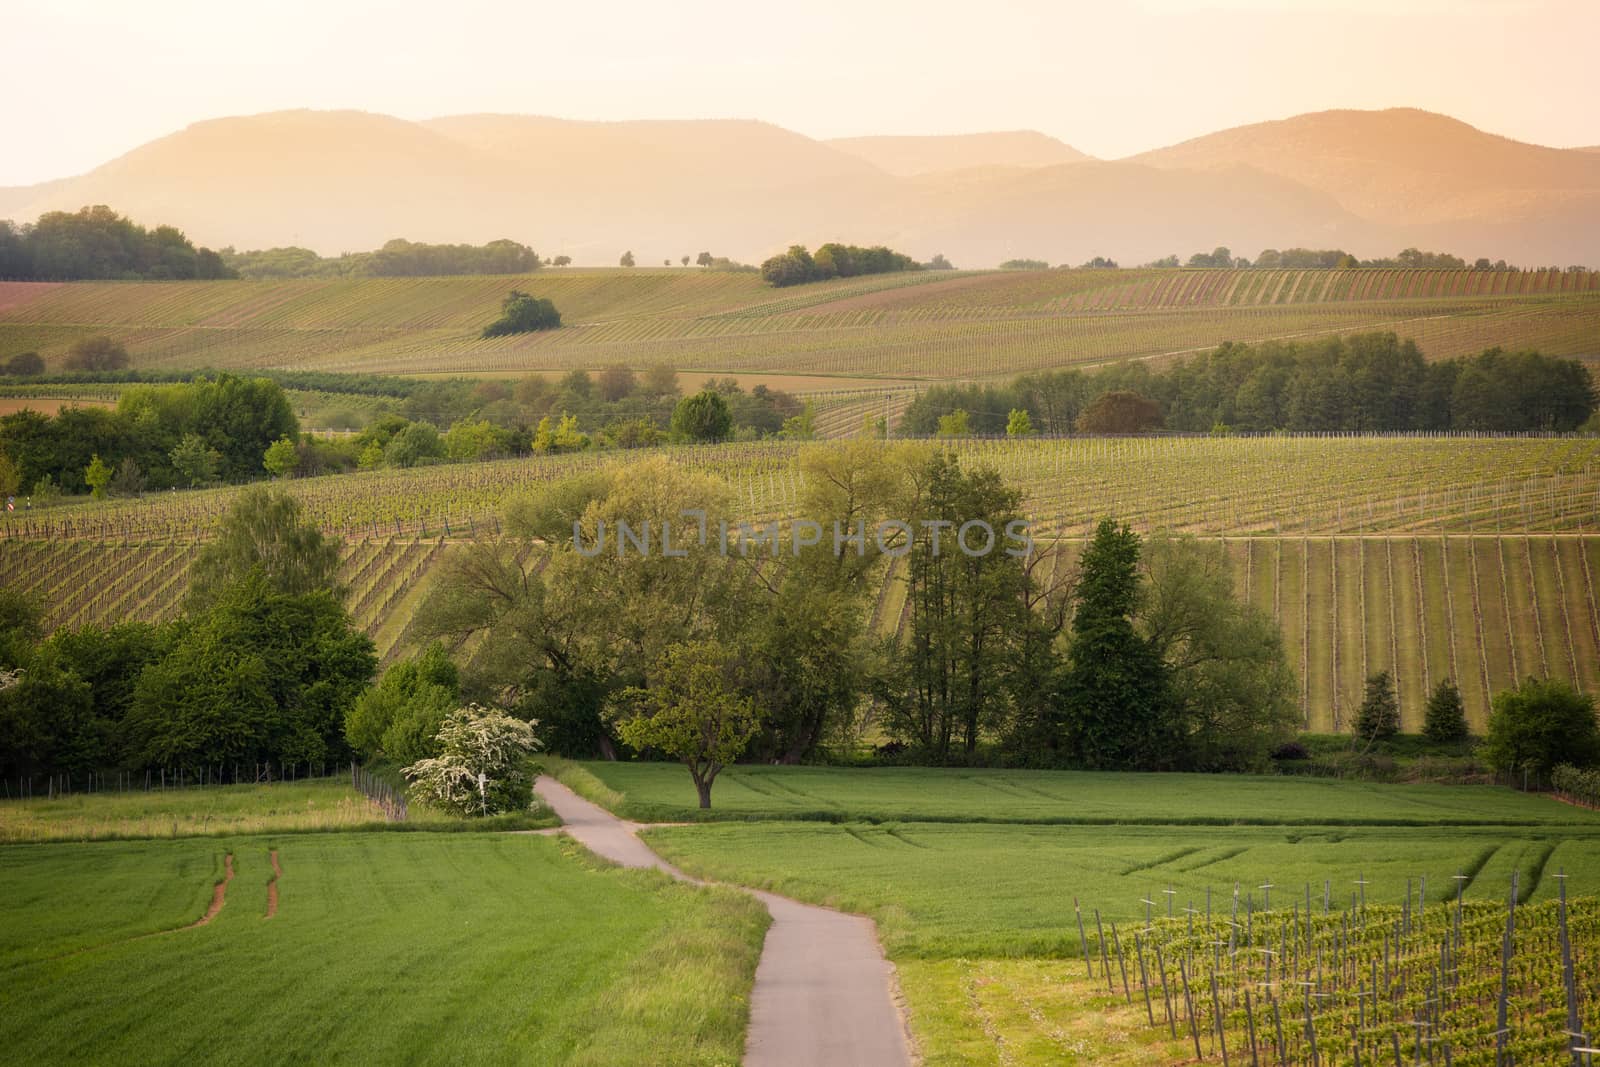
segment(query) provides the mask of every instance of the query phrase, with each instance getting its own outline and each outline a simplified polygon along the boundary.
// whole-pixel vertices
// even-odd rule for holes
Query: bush
[[[533,723],[515,719],[500,711],[472,704],[450,713],[436,735],[441,755],[416,762],[401,771],[411,783],[411,794],[421,801],[459,816],[489,815],[524,811],[532,801],[532,780],[525,757],[540,747],[532,732]]]
[[[1271,752],[1271,758],[1276,761],[1294,761],[1309,760],[1311,755],[1306,746],[1298,741],[1290,741],[1279,745]]]
[[[1566,763],[1556,767],[1552,773],[1552,784],[1554,789],[1577,802],[1591,806],[1600,807],[1600,769],[1582,769]]]
[[[127,367],[129,363],[129,356],[124,346],[108,337],[96,336],[77,341],[70,347],[62,366],[69,371],[98,372],[117,370]]]
[[[1487,740],[1481,755],[1495,769],[1502,772],[1529,772],[1544,776],[1563,763],[1582,768],[1600,760],[1600,726],[1596,722],[1594,699],[1559,680],[1529,678],[1516,688],[1495,695]]]
[[[559,328],[561,324],[561,316],[550,300],[532,297],[529,293],[512,290],[502,303],[502,316],[483,329],[481,337],[485,338]]]

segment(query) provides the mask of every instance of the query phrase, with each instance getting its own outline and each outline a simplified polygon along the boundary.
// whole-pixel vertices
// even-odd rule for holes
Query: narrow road
[[[748,890],[766,905],[772,917],[756,972],[744,1063],[748,1067],[909,1067],[911,1060],[902,1019],[891,992],[892,972],[879,947],[870,919],[801,903],[774,894]],[[549,777],[538,778],[535,791],[564,822],[564,831],[595,853],[626,867],[654,867],[680,880],[699,883],[663,860],[636,836],[637,827],[592,804]]]

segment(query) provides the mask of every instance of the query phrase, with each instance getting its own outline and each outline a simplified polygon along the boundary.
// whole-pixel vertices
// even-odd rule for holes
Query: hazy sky
[[[815,137],[1036,128],[1100,157],[1114,158],[1239,124],[1332,107],[1414,106],[1444,112],[1496,133],[1555,146],[1600,144],[1600,76],[1593,56],[1600,37],[1600,0],[879,0],[560,0],[432,0],[280,0],[248,4],[214,0],[4,0],[0,5],[0,145],[0,186],[76,174],[198,119],[295,107],[356,108],[415,118],[482,110],[594,119],[730,117],[765,119]]]

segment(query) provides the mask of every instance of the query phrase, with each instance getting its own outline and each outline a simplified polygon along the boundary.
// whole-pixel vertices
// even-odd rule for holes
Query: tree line
[[[773,287],[784,287],[842,277],[928,269],[954,269],[941,254],[926,266],[909,256],[882,246],[862,247],[831,242],[821,245],[813,255],[804,245],[792,245],[787,251],[763,261],[760,268],[763,279]]]
[[[0,278],[19,280],[67,281],[72,280],[207,280],[239,277],[215,250],[195,246],[180,229],[162,224],[150,230],[100,204],[73,212],[48,212],[31,224],[0,220]]]
[[[1174,269],[1179,268],[1284,269],[1470,269],[1464,258],[1451,254],[1407,248],[1393,256],[1362,259],[1342,249],[1266,248],[1253,260],[1244,256],[1235,256],[1227,246],[1219,246],[1208,252],[1195,252],[1185,260],[1174,254],[1141,264],[1141,268]],[[999,264],[1003,270],[1046,270],[1050,266],[1045,260],[1015,257]],[[1500,259],[1492,261],[1481,256],[1470,265],[1471,270],[1522,272],[1523,268]],[[1097,256],[1080,265],[1078,269],[1115,268],[1119,265],[1111,259]],[[1565,267],[1549,266],[1531,269],[1549,272],[1581,272],[1589,269],[1580,264]],[[1072,263],[1061,263],[1056,269],[1072,269]]]
[[[372,643],[348,618],[336,580],[338,548],[302,521],[294,499],[257,486],[238,500],[195,562],[182,618],[169,624],[125,623],[42,634],[38,607],[11,590],[0,590],[0,673],[10,680],[0,684],[0,777],[29,780],[49,774],[159,769],[222,779],[252,775],[257,764],[335,765],[351,757],[344,720],[373,677],[377,662]]]
[[[450,649],[475,648],[459,672],[460,694],[538,720],[549,748],[570,756],[642,754],[685,760],[709,794],[717,769],[736,758],[797,763],[856,743],[869,725],[892,739],[879,757],[903,762],[1211,770],[1263,767],[1272,748],[1292,732],[1294,681],[1273,622],[1233,597],[1220,549],[1183,537],[1141,538],[1108,520],[1070,576],[1047,555],[957,551],[957,531],[971,542],[974,521],[1000,531],[1022,516],[1021,493],[990,470],[964,468],[954,455],[935,448],[862,439],[804,451],[800,516],[828,532],[815,543],[780,530],[777,541],[723,551],[718,527],[733,505],[727,483],[656,457],[547,483],[507,504],[504,538],[455,549],[415,620],[416,632]],[[909,623],[904,637],[880,636],[870,627],[872,601],[888,556],[909,556]],[[371,758],[402,758],[408,732],[396,717],[363,727],[360,747]],[[658,538],[656,553],[594,551],[597,539],[623,522]],[[859,547],[837,548],[835,535],[864,528]],[[884,539],[871,531],[888,518],[904,522]]]
[[[1212,351],[1159,370],[1133,361],[1090,371],[1066,370],[1022,375],[1005,385],[937,385],[920,394],[897,423],[900,434],[923,437],[945,432],[1004,434],[1015,412],[1025,412],[1028,430],[1048,433],[1239,432],[1405,432],[1409,431],[1572,432],[1591,424],[1598,402],[1591,373],[1581,361],[1492,348],[1476,356],[1428,362],[1415,343],[1384,332],[1303,342],[1225,343]]]
[[[125,390],[114,410],[95,407],[64,407],[53,418],[28,409],[0,418],[0,482],[9,495],[21,491],[45,500],[56,492],[104,494],[114,490],[131,496],[144,490],[247,480],[265,475],[264,454],[278,439],[299,437],[298,422],[281,388],[272,381],[223,374],[216,379],[164,385],[136,385]]]

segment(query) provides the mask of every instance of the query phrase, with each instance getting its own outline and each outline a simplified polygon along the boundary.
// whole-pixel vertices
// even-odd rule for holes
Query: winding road
[[[745,890],[764,902],[772,916],[755,977],[744,1063],[748,1067],[909,1067],[912,1061],[905,1025],[892,993],[893,973],[880,948],[872,922],[866,918],[806,904],[766,892]],[[563,831],[600,856],[627,867],[653,867],[683,881],[704,885],[667,863],[637,837],[637,827],[587,801],[549,777],[538,778],[535,791],[563,821]]]

